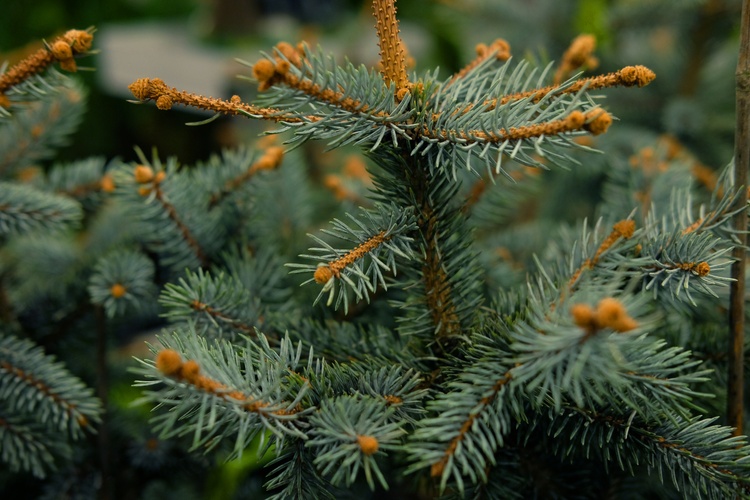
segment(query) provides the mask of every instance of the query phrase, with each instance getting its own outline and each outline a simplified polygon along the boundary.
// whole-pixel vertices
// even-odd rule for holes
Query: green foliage
[[[54,196],[27,186],[11,184],[3,184],[0,191],[1,195],[0,200],[4,209],[0,217],[0,235],[14,235],[26,233],[38,229],[55,230],[59,231],[80,221],[82,214],[80,206],[72,200],[62,196]]]
[[[0,441],[3,445],[0,457],[12,471],[28,470],[38,477],[44,477],[56,465],[54,460],[69,459],[71,452],[70,441],[82,438],[85,431],[100,421],[101,405],[81,380],[71,374],[62,363],[47,355],[30,341],[20,339],[5,332],[0,336],[0,412]]]

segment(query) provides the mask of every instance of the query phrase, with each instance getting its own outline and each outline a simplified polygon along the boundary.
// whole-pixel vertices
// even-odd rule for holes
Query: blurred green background
[[[269,50],[279,39],[294,42],[304,39],[356,62],[374,65],[378,58],[368,4],[353,0],[36,0],[29,2],[6,2],[0,22],[0,60],[13,61],[40,42],[68,29],[97,26],[95,45],[102,53],[81,63],[97,70],[81,74],[91,89],[89,113],[72,144],[62,152],[61,160],[97,155],[133,157],[133,147],[157,147],[161,155],[177,155],[187,164],[254,135],[258,131],[242,120],[219,120],[206,127],[183,127],[183,123],[206,118],[183,112],[164,113],[127,103],[127,84],[138,77],[161,77],[172,86],[199,92],[203,85],[218,98],[238,93],[246,100],[254,97],[253,84],[236,80],[233,76],[250,70],[232,61],[236,57],[254,62],[260,50]],[[472,58],[474,44],[502,37],[509,41],[515,56],[530,56],[542,63],[559,59],[571,40],[580,32],[593,33],[598,37],[597,57],[602,61],[595,73],[612,71],[629,64],[644,64],[656,71],[657,81],[638,92],[613,92],[608,106],[627,128],[641,127],[672,134],[696,153],[703,162],[718,169],[730,160],[734,121],[734,85],[740,0],[401,0],[398,4],[403,36],[417,61],[417,73],[439,66],[444,77]],[[123,56],[139,40],[145,51]],[[141,67],[158,69],[143,75]],[[154,37],[152,45],[143,37]]]

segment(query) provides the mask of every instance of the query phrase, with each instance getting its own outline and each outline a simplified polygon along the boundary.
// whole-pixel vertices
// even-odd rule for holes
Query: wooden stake
[[[735,428],[734,435],[743,435],[743,410],[744,406],[743,391],[744,317],[746,252],[748,219],[747,214],[747,205],[748,169],[750,165],[750,0],[743,0],[741,19],[739,58],[736,73],[736,124],[734,165],[735,185],[741,189],[742,193],[737,202],[738,211],[734,218],[734,225],[739,241],[733,252],[734,262],[731,269],[732,277],[736,280],[731,283],[729,320],[730,334],[728,353],[728,385],[727,414],[728,424]]]

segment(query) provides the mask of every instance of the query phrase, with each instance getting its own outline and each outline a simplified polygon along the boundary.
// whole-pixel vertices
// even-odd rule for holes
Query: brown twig
[[[737,211],[734,217],[734,225],[739,241],[733,251],[734,261],[731,268],[731,275],[734,280],[730,285],[730,303],[729,312],[730,338],[728,350],[728,381],[727,414],[728,424],[735,428],[734,435],[743,434],[743,374],[744,332],[745,264],[747,237],[746,233],[748,222],[746,205],[748,200],[747,193],[748,170],[750,163],[750,0],[743,0],[741,19],[739,58],[736,71],[736,118],[734,171],[735,185],[741,188],[741,193],[736,202]]]

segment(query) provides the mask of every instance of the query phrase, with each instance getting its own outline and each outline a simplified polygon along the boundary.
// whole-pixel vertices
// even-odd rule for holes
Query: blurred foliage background
[[[658,74],[656,82],[639,93],[615,93],[609,108],[629,127],[674,134],[707,164],[717,168],[729,162],[733,138],[734,72],[738,39],[739,0],[402,0],[398,3],[404,37],[417,61],[416,72],[439,66],[445,76],[473,57],[474,44],[502,37],[509,41],[515,55],[530,55],[542,62],[559,59],[571,40],[581,32],[597,35],[598,73],[614,70],[628,64],[645,64]],[[234,57],[255,61],[259,50],[266,50],[279,40],[294,42],[304,39],[359,63],[374,64],[378,59],[368,4],[353,0],[138,0],[36,0],[32,2],[8,2],[0,19],[0,59],[12,62],[64,29],[96,26],[101,36],[112,27],[165,26],[164,32],[176,28],[199,46],[210,47],[227,66],[223,98],[236,93],[249,100],[254,96],[252,86],[232,78],[246,68],[232,62]],[[128,96],[123,80],[121,89],[103,88],[103,70],[108,54],[103,51],[97,59],[84,62],[97,71],[81,74],[91,89],[89,113],[75,140],[59,159],[71,159],[96,154],[132,157],[135,144],[148,149],[154,144],[163,155],[178,154],[183,162],[193,162],[249,136],[236,132],[249,124],[220,120],[208,127],[190,128],[179,125],[196,117],[178,113],[145,113],[124,101]],[[170,60],[169,47],[154,46],[150,53],[126,63],[133,66],[132,77],[167,77],[162,74],[138,74],[137,63],[145,58]],[[198,75],[206,69],[197,65],[189,70]],[[185,68],[190,65],[189,59],[179,59]]]

